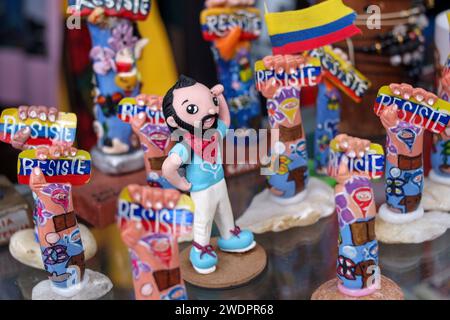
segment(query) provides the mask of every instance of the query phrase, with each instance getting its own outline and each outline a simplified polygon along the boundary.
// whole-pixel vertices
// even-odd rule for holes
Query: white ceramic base
[[[95,147],[90,150],[92,162],[97,169],[106,174],[111,175],[116,175],[123,174],[136,171],[142,169],[144,166],[144,154],[141,149],[134,151],[130,153],[117,155],[106,154],[102,152],[96,147]]]
[[[273,197],[270,191],[266,189],[254,197],[249,207],[244,213],[235,223],[243,229],[248,229],[255,233],[262,233],[270,231],[279,232],[294,227],[312,225],[322,218],[330,215],[335,211],[334,198],[334,190],[330,186],[316,178],[310,177],[304,196],[300,197],[297,202],[288,204],[284,203],[283,204],[273,201]]]
[[[24,264],[31,267],[44,270],[44,267],[41,255],[40,246],[35,240],[34,229],[26,229],[17,232],[11,237],[9,245],[9,250],[11,254],[15,259]],[[88,260],[94,256],[97,251],[97,244],[93,235],[87,227],[82,224],[79,224],[81,237],[85,252],[85,259]]]
[[[428,241],[433,240],[444,234],[449,227],[450,229],[450,215],[444,212],[434,211],[430,212],[425,212],[422,217],[411,222],[402,224],[396,224],[387,222],[377,217],[375,226],[376,236],[379,241],[385,243],[406,243],[404,244],[421,243]]]
[[[280,205],[294,205],[304,200],[306,197],[308,193],[308,190],[305,190],[301,192],[293,197],[289,198],[284,198],[278,197],[271,193],[270,194],[270,200]]]
[[[429,177],[424,180],[424,188],[422,198],[422,205],[426,211],[439,211],[450,212],[450,184],[449,186],[450,179],[446,179],[436,175],[433,171],[431,171]]]
[[[55,290],[50,280],[46,280],[42,281],[35,286],[32,291],[32,300],[96,300],[101,298],[107,294],[112,289],[113,285],[109,278],[102,274],[86,268],[85,274],[85,278],[82,284],[81,284],[72,290],[60,290],[62,289]]]
[[[436,173],[432,168],[429,173],[429,179],[434,182],[440,184],[445,185],[450,187],[450,177],[444,177],[437,174]]]
[[[402,224],[409,223],[421,218],[424,214],[424,210],[422,206],[420,204],[419,207],[415,211],[405,214],[398,213],[391,210],[388,208],[387,204],[383,204],[379,209],[378,217],[385,221],[385,222],[393,224]]]

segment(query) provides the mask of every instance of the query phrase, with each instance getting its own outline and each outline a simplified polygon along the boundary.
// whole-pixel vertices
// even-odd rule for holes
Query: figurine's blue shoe
[[[190,253],[190,259],[191,263],[196,271],[201,274],[208,274],[213,272],[216,270],[216,266],[218,262],[217,254],[214,252],[214,248],[210,245],[202,246],[194,241]]]
[[[218,243],[219,248],[223,251],[227,252],[238,253],[243,253],[248,251],[252,249],[257,245],[254,239],[253,233],[247,230],[242,230],[242,232],[238,226],[233,231],[231,229],[232,237],[226,240],[222,238],[219,238]]]

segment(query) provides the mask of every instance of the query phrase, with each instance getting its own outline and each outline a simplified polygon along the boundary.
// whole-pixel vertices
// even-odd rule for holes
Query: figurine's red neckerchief
[[[189,133],[184,135],[185,142],[191,147],[195,154],[201,157],[203,160],[212,164],[215,164],[217,161],[218,138],[218,133],[216,133],[212,136],[210,140],[203,139],[199,137],[193,135]]]

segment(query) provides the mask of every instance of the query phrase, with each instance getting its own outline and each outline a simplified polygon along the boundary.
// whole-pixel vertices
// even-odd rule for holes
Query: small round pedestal
[[[42,260],[40,245],[35,240],[34,229],[26,229],[17,232],[11,237],[9,245],[9,250],[12,256],[21,263],[33,268],[44,270],[44,266]],[[81,238],[85,252],[85,259],[88,260],[94,256],[97,251],[97,246],[96,241],[93,235],[87,227],[79,223]]]
[[[326,282],[317,289],[312,295],[311,300],[404,300],[404,296],[402,291],[398,285],[394,282],[385,276],[381,276],[381,288],[372,294],[367,296],[361,297],[353,297],[345,295],[338,290],[338,279],[336,278]]]
[[[98,272],[93,271],[89,269],[86,269],[85,274],[85,279],[87,280],[83,287],[79,292],[74,295],[70,297],[64,296],[58,294],[52,289],[52,285],[50,280],[46,280],[42,281],[35,286],[32,291],[32,300],[96,300],[101,298],[104,296],[112,289],[113,285],[109,278],[102,274]]]
[[[422,201],[421,203],[426,211],[435,211],[450,212],[450,196],[449,198],[450,190],[450,178],[445,178],[437,175],[431,170],[429,177],[424,179],[424,188],[422,196]]]
[[[378,217],[376,218],[375,225],[375,232],[378,241],[391,244],[404,243],[424,243],[422,242],[433,240],[444,234],[449,227],[450,229],[450,214],[436,211],[426,212],[422,217],[411,222],[400,224],[389,223]]]
[[[317,178],[311,177],[308,182],[307,189],[296,197],[289,199],[279,199],[275,202],[273,196],[270,191],[266,189],[254,197],[249,207],[235,223],[243,229],[247,229],[258,234],[271,231],[278,232],[286,230],[294,227],[311,225],[316,223],[320,219],[329,216],[335,211],[334,196],[334,190],[328,185]]]
[[[200,287],[218,289],[235,287],[247,283],[262,273],[266,266],[267,262],[267,257],[264,248],[258,244],[251,251],[244,253],[227,253],[220,250],[217,245],[217,237],[210,241],[218,257],[218,264],[215,272],[205,275],[197,273],[194,269],[189,259],[190,245],[180,253],[180,264],[182,275],[185,281],[196,286]]]

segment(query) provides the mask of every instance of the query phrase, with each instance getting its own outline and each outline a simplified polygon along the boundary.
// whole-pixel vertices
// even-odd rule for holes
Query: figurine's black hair
[[[179,79],[172,88],[171,87],[164,97],[162,107],[165,118],[173,117],[178,124],[184,123],[177,115],[173,106],[173,98],[174,98],[173,94],[174,90],[194,86],[198,82],[191,78],[184,75],[181,75]],[[176,128],[172,127],[168,124],[167,124],[172,133]],[[193,127],[191,128],[188,124],[184,124],[189,126],[189,128],[184,128],[189,131],[193,131]]]

